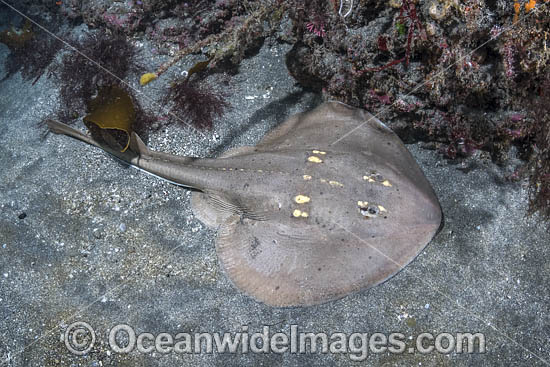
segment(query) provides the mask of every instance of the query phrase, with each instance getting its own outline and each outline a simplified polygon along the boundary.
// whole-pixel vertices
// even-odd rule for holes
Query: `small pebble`
[[[118,228],[120,232],[124,232],[126,231],[126,227],[127,228],[125,223],[121,223]]]
[[[21,219],[21,220],[26,218],[27,214],[24,212],[23,212],[17,216],[19,217],[17,218]]]
[[[102,236],[101,235],[99,228],[94,228],[92,231],[92,233],[93,237],[97,239],[101,239]]]

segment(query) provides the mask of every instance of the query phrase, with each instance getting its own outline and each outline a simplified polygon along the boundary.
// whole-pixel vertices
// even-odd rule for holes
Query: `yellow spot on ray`
[[[297,217],[302,217],[306,218],[310,215],[306,212],[302,212],[301,210],[295,209],[292,214],[293,214],[294,217],[299,218]]]
[[[310,201],[310,197],[303,195],[298,195],[296,196],[295,196],[294,200],[296,203],[301,204],[308,203]]]
[[[325,155],[326,153],[327,152],[316,150],[311,151],[315,154],[318,154]]]
[[[311,180],[312,176],[308,175],[303,175],[303,179],[307,181],[307,180]]]
[[[364,175],[362,179],[370,183],[374,183],[377,182],[381,184],[386,187],[392,187],[392,185],[389,180],[381,178],[380,174],[378,177],[373,178],[373,175]]]
[[[311,156],[306,159],[310,162],[315,163],[322,163],[323,161],[319,158],[315,156]]]
[[[329,184],[332,186],[342,187],[345,186],[341,183],[337,181],[329,181]]]
[[[382,212],[387,212],[387,211],[383,206],[379,205],[378,206],[379,210]]]

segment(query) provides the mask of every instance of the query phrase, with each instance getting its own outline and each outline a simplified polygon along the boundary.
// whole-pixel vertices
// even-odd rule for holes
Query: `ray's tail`
[[[136,133],[131,132],[129,145],[128,149],[123,152],[106,144],[100,143],[92,137],[85,134],[61,122],[50,119],[46,121],[48,127],[52,133],[66,135],[101,149],[109,153],[120,160],[128,164],[145,172],[168,181],[177,185],[199,189],[204,188],[208,180],[204,175],[201,169],[193,166],[193,164],[198,158],[178,156],[161,152],[157,152],[149,149]],[[203,159],[203,163],[209,159]]]
[[[93,138],[65,124],[55,120],[47,119],[46,123],[51,132],[68,136],[76,139],[101,149],[111,154],[117,158],[129,164],[137,166],[137,158],[142,155],[147,155],[150,151],[136,133],[132,132],[130,136],[130,142],[129,147],[126,151],[122,152],[106,144],[101,144]]]
[[[46,123],[50,131],[56,134],[60,134],[69,136],[87,143],[97,147],[102,148],[95,140],[90,137],[71,127],[63,123],[51,119],[47,119]]]

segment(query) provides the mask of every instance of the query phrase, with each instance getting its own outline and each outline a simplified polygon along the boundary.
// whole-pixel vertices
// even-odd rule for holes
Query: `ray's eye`
[[[360,208],[360,212],[363,216],[368,217],[377,217],[380,211],[378,207],[374,205],[368,205],[370,206]]]

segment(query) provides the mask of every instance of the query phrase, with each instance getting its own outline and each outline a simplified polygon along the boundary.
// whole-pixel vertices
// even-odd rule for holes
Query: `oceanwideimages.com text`
[[[220,333],[216,332],[178,333],[157,333],[143,332],[137,333],[130,325],[120,324],[110,329],[107,336],[109,348],[115,353],[129,353],[135,351],[146,354],[155,353],[165,354],[172,353],[200,354],[211,353],[290,353],[294,354],[317,353],[347,354],[352,361],[363,361],[372,353],[419,353],[423,354],[434,353],[448,354],[453,353],[485,353],[485,336],[481,333],[440,333],[436,335],[426,332],[411,337],[401,333],[347,333],[336,332],[330,333],[301,331],[297,325],[291,325],[288,332],[271,332],[270,326],[263,326],[261,331],[253,331],[246,325],[241,326],[241,331]],[[70,325],[65,331],[63,338],[66,346],[74,354],[83,355],[90,351],[96,341],[95,332],[90,325],[84,322],[77,322]]]

